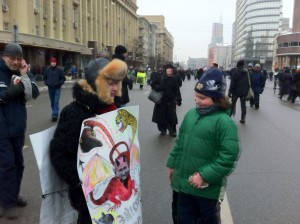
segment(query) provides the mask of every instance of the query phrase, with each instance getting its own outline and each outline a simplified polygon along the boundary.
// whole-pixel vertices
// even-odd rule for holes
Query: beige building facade
[[[91,58],[101,56],[110,59],[115,46],[119,44],[125,45],[130,53],[135,45],[134,41],[138,36],[138,21],[136,0],[34,0],[3,0],[0,12],[0,54],[6,42],[7,43],[13,41],[18,43],[23,47],[25,59],[33,66],[37,65],[42,67],[47,65],[50,57],[56,57],[60,65],[67,68],[73,64],[83,68]]]
[[[157,67],[159,67],[167,63],[172,62],[173,62],[174,39],[170,32],[166,29],[165,24],[165,20],[164,16],[160,15],[143,15],[150,23],[156,25],[157,27]]]

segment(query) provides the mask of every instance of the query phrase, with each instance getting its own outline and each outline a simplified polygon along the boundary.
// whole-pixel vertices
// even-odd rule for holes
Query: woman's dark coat
[[[108,105],[100,100],[96,94],[85,91],[87,86],[77,83],[76,82],[73,88],[73,97],[75,100],[64,108],[61,113],[59,121],[53,138],[50,143],[50,159],[58,175],[70,186],[69,191],[69,196],[73,207],[80,211],[87,209],[86,202],[81,188],[80,181],[77,170],[77,153],[81,128],[83,120],[104,112],[108,112],[111,106],[111,111],[117,107]]]
[[[293,81],[292,80],[292,74],[290,73],[285,72],[282,77],[281,84],[281,95],[285,95],[290,93],[291,86]]]
[[[160,104],[155,104],[152,118],[152,122],[159,124],[177,124],[178,122],[176,111],[176,102],[178,104],[177,105],[181,105],[181,97],[178,80],[173,76],[162,75],[161,73],[156,73],[151,81],[151,88],[157,91],[163,91],[164,93]]]
[[[129,103],[130,101],[129,97],[128,88],[131,90],[133,88],[133,84],[132,80],[127,77],[125,77],[125,78],[122,82],[122,96],[120,97],[115,97],[117,106],[120,107],[125,104]]]

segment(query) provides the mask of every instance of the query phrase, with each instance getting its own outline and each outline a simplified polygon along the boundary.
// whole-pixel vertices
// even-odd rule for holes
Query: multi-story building
[[[74,64],[80,67],[84,67],[91,58],[100,56],[110,58],[113,52],[114,47],[119,44],[125,45],[130,53],[135,45],[134,41],[138,36],[138,21],[136,0],[104,0],[98,1],[84,0],[3,0],[0,12],[0,52],[3,48],[5,43],[12,41],[17,42],[23,47],[25,58],[33,66],[37,65],[42,67],[48,64],[48,59],[53,56],[58,59],[58,63],[66,68]]]
[[[236,65],[236,64],[233,59],[234,58],[235,46],[236,45],[232,44],[231,53],[231,62],[230,69],[237,66]],[[232,38],[232,43],[234,43],[235,35],[235,29],[236,31],[235,26],[235,22],[233,22],[232,29],[232,36],[231,40]]]
[[[300,19],[299,21],[300,17],[300,1],[298,0],[294,0],[294,8],[293,23],[293,32],[300,32]]]
[[[212,65],[215,61],[215,48],[216,44],[222,44],[223,42],[223,24],[221,23],[213,23],[212,32],[211,43],[209,44],[208,51],[208,66],[212,66]]]
[[[220,43],[223,43],[223,24],[221,23],[213,23],[212,32],[211,43],[212,45]]]
[[[282,0],[237,0],[236,2],[235,33],[232,45],[235,46],[233,58],[235,65],[238,60],[243,59],[247,65],[247,63],[261,63],[265,69],[271,69],[272,65],[272,60],[274,36],[281,29],[282,9]]]
[[[173,60],[173,55],[174,41],[173,37],[170,32],[166,29],[165,24],[165,20],[164,16],[160,15],[143,15],[150,23],[156,25],[157,29],[157,58],[158,56],[157,63],[157,67],[160,67],[166,63],[172,62]]]
[[[290,21],[290,18],[282,18],[281,32],[282,31],[286,31],[290,32],[291,30],[289,25]]]
[[[156,43],[157,29],[156,25],[150,23],[146,18],[141,16],[140,18],[139,16],[139,40],[136,51],[138,56],[141,58],[141,65],[139,66],[147,67],[147,66],[152,68],[157,66],[156,65],[156,60],[158,59],[154,56],[156,56]]]
[[[219,67],[225,70],[229,70],[231,66],[231,55],[232,51],[231,46],[232,45],[223,43],[221,44],[216,44],[214,47],[214,63],[216,63],[220,66]]]
[[[300,65],[300,1],[296,0],[294,2],[293,26],[292,29],[293,32],[286,32],[280,33],[276,35],[275,42],[275,55],[273,64],[273,68],[281,68],[287,67],[296,68],[297,65]]]

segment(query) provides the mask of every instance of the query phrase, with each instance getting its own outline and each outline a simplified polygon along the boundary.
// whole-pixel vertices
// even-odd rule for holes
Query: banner
[[[49,155],[49,145],[54,133],[56,126],[55,126],[48,129],[38,133],[30,135],[30,139],[38,166],[39,171],[40,175],[40,179],[42,192],[42,199],[40,215],[40,223],[55,224],[73,224],[77,223],[77,211],[72,208],[69,201],[68,194],[68,185],[62,180],[58,177],[51,163]]]
[[[78,172],[91,217],[94,223],[99,223],[120,224],[124,223],[129,224],[135,224],[142,223],[141,202],[141,194],[139,172],[140,174],[140,149],[138,139],[138,106],[126,107],[88,119],[83,121],[80,136],[77,161]]]

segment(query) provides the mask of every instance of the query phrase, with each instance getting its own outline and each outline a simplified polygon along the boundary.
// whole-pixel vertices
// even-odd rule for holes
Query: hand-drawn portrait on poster
[[[121,224],[123,223],[132,224],[142,223],[141,210],[141,197],[139,173],[140,171],[140,151],[138,139],[138,106],[126,107],[107,113],[83,121],[80,136],[78,151],[77,164],[79,176],[82,182],[82,186],[91,217],[94,223]]]

